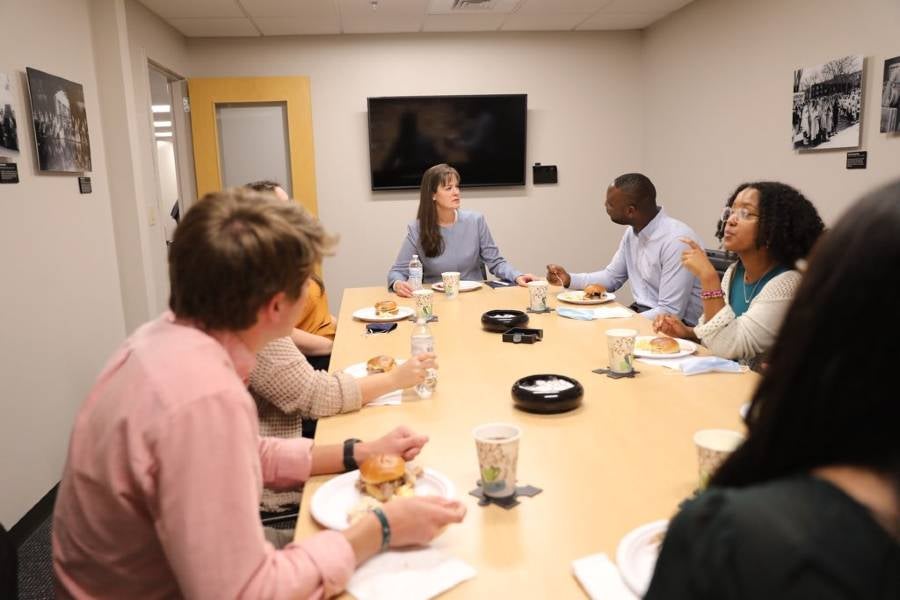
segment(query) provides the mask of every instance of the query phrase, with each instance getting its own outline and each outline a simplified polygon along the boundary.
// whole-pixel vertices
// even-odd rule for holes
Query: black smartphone
[[[394,330],[397,326],[397,322],[392,322],[390,323],[370,323],[366,325],[366,329],[367,333],[372,334],[383,333],[387,333]]]

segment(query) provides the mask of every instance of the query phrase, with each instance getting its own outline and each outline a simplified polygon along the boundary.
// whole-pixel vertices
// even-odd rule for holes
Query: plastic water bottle
[[[417,254],[414,254],[408,265],[408,282],[412,289],[415,290],[422,289],[423,275],[423,266]]]
[[[434,339],[427,322],[421,317],[419,317],[413,329],[411,339],[411,355],[414,356],[427,352],[434,352]],[[415,390],[420,398],[430,398],[437,383],[437,373],[436,369],[431,368],[427,370],[425,381],[415,386]]]

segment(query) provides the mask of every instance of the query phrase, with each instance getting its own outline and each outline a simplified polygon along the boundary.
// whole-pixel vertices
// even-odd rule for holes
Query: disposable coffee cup
[[[545,312],[548,308],[548,299],[549,283],[545,280],[536,280],[528,282],[529,300],[530,302],[529,307],[531,311],[538,312]]]
[[[452,300],[458,296],[459,290],[460,272],[442,272],[442,277],[444,288],[445,297]]]
[[[627,374],[633,372],[634,352],[634,346],[637,335],[637,331],[633,329],[611,329],[606,332],[608,348],[609,370],[614,373],[623,374]]]
[[[492,423],[479,426],[473,429],[479,465],[479,483],[485,496],[497,498],[504,498],[515,495],[518,451],[521,434],[521,429],[515,425],[504,423]]]
[[[417,320],[421,318],[427,321],[433,316],[433,300],[434,292],[430,289],[420,289],[414,291],[413,295],[415,303],[415,315]]]
[[[736,431],[721,429],[706,429],[695,432],[693,439],[698,451],[698,489],[705,489],[711,476],[731,453],[744,441],[744,435]]]

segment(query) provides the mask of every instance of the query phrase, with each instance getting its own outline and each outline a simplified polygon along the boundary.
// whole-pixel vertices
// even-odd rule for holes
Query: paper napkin
[[[606,554],[600,553],[581,558],[573,561],[572,565],[575,576],[588,595],[593,600],[638,600],[637,596],[632,593],[621,578],[618,568],[610,561]]]
[[[477,575],[476,570],[471,566],[463,561],[435,548],[427,548],[401,551],[389,551],[370,559],[357,570],[348,583],[347,589],[357,600],[428,600]]]
[[[690,356],[686,357],[669,359],[638,358],[637,361],[647,364],[661,366],[679,371],[686,375],[693,375],[712,372],[739,373],[746,372],[749,368],[734,361],[719,357],[713,356]]]
[[[635,313],[629,309],[619,306],[614,307],[602,307],[591,309],[578,309],[557,307],[556,312],[561,316],[573,319],[582,320],[588,320],[618,318],[631,318]]]

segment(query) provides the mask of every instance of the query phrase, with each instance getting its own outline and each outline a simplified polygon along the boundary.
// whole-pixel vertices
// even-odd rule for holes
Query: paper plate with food
[[[310,509],[313,518],[325,527],[342,531],[374,507],[379,506],[397,497],[420,496],[440,496],[450,499],[455,498],[455,488],[447,477],[430,468],[421,468],[397,455],[381,454],[372,456],[362,462],[359,470],[348,472],[333,478],[319,488],[313,496]]]
[[[636,528],[624,536],[617,547],[616,561],[622,577],[627,586],[639,597],[644,597],[649,586],[662,543],[668,526],[668,520],[659,520]]]
[[[467,292],[477,290],[483,286],[482,282],[470,280],[459,280],[459,292]],[[431,285],[432,289],[440,292],[444,292],[444,282],[436,282]]]
[[[635,342],[634,355],[638,357],[647,358],[676,358],[690,355],[696,351],[698,346],[695,342],[667,336],[638,336]]]
[[[606,303],[615,299],[615,294],[606,291],[601,285],[589,285],[583,290],[573,290],[562,292],[557,295],[557,299],[563,302],[574,304],[586,305]]]
[[[397,321],[409,318],[415,312],[413,308],[404,306],[399,306],[394,300],[385,300],[377,302],[372,306],[362,308],[354,312],[352,316],[356,319],[363,321],[376,322],[380,322]]]
[[[395,359],[388,355],[378,355],[371,358],[366,362],[361,362],[353,364],[342,370],[353,377],[360,378],[371,374],[384,373],[388,373],[398,366],[404,363],[406,359]]]

